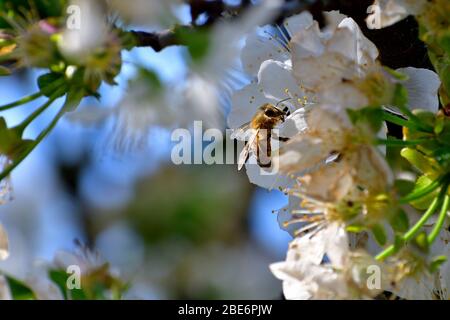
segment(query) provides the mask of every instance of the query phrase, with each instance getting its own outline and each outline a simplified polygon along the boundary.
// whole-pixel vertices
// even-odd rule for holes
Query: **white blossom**
[[[296,299],[350,299],[375,297],[381,290],[381,285],[378,289],[368,287],[368,278],[369,274],[367,271],[369,266],[376,266],[381,269],[379,265],[367,255],[361,252],[351,252],[348,246],[348,238],[343,226],[337,223],[331,223],[313,234],[297,238],[289,245],[286,261],[273,264],[269,267],[276,277],[283,281],[283,292],[287,300]]]
[[[367,25],[369,29],[379,29],[390,26],[396,23],[410,15],[418,15],[422,11],[424,7],[427,2],[426,0],[375,0],[373,4],[368,9],[368,13],[370,14],[366,20]]]
[[[106,41],[108,29],[105,9],[100,2],[94,2],[87,0],[71,0],[71,6],[78,9],[67,19],[67,25],[62,35],[59,45],[61,52],[70,59],[74,59],[77,61],[84,61],[94,50],[103,45],[104,41]]]

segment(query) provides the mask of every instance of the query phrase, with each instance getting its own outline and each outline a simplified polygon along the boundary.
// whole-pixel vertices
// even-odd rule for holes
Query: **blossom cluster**
[[[374,298],[386,292],[408,299],[448,298],[450,281],[446,259],[449,253],[447,212],[448,208],[448,161],[435,157],[438,146],[430,141],[441,136],[435,126],[439,120],[444,131],[449,120],[439,110],[438,92],[442,81],[434,71],[410,67],[392,71],[378,61],[379,50],[363,33],[355,20],[336,11],[325,12],[326,26],[321,28],[308,11],[288,18],[278,27],[265,26],[248,35],[241,57],[243,67],[252,78],[252,82],[234,95],[228,125],[237,131],[248,130],[258,137],[259,148],[253,148],[246,165],[249,181],[267,189],[278,188],[289,196],[289,204],[277,212],[280,226],[295,237],[289,247],[286,260],[270,266],[273,274],[283,282],[283,291],[286,299],[357,299]],[[276,141],[280,147],[272,151],[271,168],[260,168],[256,159],[274,136],[262,136],[252,117],[265,102],[279,107],[280,103],[287,112],[286,118],[273,127],[286,139]],[[420,1],[377,1],[374,5],[378,10],[366,19],[371,28],[376,13],[379,27],[389,26],[410,14],[422,14]],[[397,168],[392,165],[391,152],[399,152],[399,147],[406,147],[400,152],[414,167]],[[399,185],[406,176],[416,184],[412,193],[403,197]],[[403,127],[403,140],[391,136],[386,127],[386,121]],[[448,154],[448,143],[441,141],[442,152]],[[237,139],[247,139],[253,134],[236,134]],[[430,217],[439,207],[441,212],[438,218]],[[428,209],[424,215],[419,214],[421,209]],[[430,4],[428,10],[437,10]]]
[[[47,102],[12,129],[0,116],[0,204],[10,197],[9,175],[52,130],[64,115],[71,113],[72,119],[84,119],[84,123],[113,118],[114,127],[111,139],[118,149],[139,147],[146,143],[150,129],[156,126],[171,128],[190,125],[193,120],[203,120],[208,127],[223,128],[221,104],[232,101],[226,124],[234,131],[233,137],[247,143],[239,159],[239,167],[245,166],[250,182],[266,189],[279,189],[287,195],[290,203],[277,211],[279,226],[293,236],[285,260],[269,266],[274,275],[282,281],[286,299],[370,299],[389,293],[404,299],[448,299],[450,286],[449,208],[450,204],[450,5],[447,0],[377,0],[368,8],[367,27],[373,29],[389,27],[412,14],[417,21],[421,40],[426,44],[433,70],[410,67],[394,70],[380,63],[380,50],[364,33],[356,21],[338,11],[322,12],[326,24],[320,25],[306,9],[275,25],[283,0],[262,0],[231,19],[232,12],[221,15],[213,25],[206,23],[199,28],[195,19],[188,26],[180,25],[176,13],[186,1],[136,0],[134,7],[120,0],[64,1],[58,16],[36,17],[3,15],[0,21],[8,26],[0,30],[0,76],[7,76],[22,68],[35,68],[47,71],[37,79],[39,92],[0,108],[1,113],[42,97]],[[15,298],[11,288],[19,286],[33,298],[70,298],[57,280],[66,280],[64,270],[71,265],[81,266],[81,275],[89,287],[77,293],[89,298],[97,298],[94,287],[98,282],[106,288],[99,298],[119,297],[124,286],[105,261],[97,262],[90,253],[83,252],[72,255],[63,254],[41,274],[21,282],[8,276],[0,277],[0,298]],[[174,44],[186,47],[187,67],[183,81],[166,83],[150,68],[136,66],[134,78],[129,80],[127,93],[116,108],[97,110],[91,108],[76,110],[85,97],[99,98],[101,85],[116,85],[116,78],[122,72],[124,51],[147,45],[157,51]],[[63,96],[66,101],[49,125],[32,140],[24,138],[24,132],[35,119]],[[239,90],[227,81],[234,76],[238,68],[250,82]],[[0,223],[0,260],[8,257],[8,238]],[[148,25],[158,31],[152,33],[136,32],[128,28],[134,25]]]

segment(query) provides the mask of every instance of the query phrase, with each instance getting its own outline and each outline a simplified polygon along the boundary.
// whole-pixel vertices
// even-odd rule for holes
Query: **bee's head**
[[[280,121],[284,121],[287,114],[287,112],[283,110],[282,110],[275,106],[271,104],[266,104],[261,107],[261,111],[265,112],[264,113],[264,116],[271,119]]]

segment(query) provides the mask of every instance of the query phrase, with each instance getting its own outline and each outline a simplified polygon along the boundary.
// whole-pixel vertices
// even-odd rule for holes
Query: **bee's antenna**
[[[279,105],[280,104],[284,102],[293,99],[291,98],[287,98],[285,99],[284,99],[280,101],[276,104],[277,109]]]

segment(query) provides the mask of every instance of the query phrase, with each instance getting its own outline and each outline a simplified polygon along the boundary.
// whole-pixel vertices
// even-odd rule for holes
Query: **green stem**
[[[441,204],[443,200],[447,193],[448,183],[446,183],[439,193],[438,197],[435,198],[430,206],[420,219],[416,223],[409,231],[402,236],[402,241],[406,242],[410,241],[420,230],[427,221]],[[376,256],[376,260],[380,261],[385,259],[391,255],[394,254],[396,249],[394,245],[391,245],[379,254]]]
[[[10,165],[3,170],[4,171],[0,173],[0,181],[1,181],[6,177],[32,152],[42,141],[51,131],[56,125],[59,120],[64,114],[64,106],[63,106],[58,113],[54,118],[47,128],[42,131],[36,139],[33,145],[17,159]]]
[[[423,130],[431,133],[433,132],[433,128],[423,123],[408,107],[402,106],[397,106],[401,112],[402,112],[410,119],[408,120],[414,122],[417,126],[422,128]]]
[[[422,124],[407,120],[394,115],[389,113],[390,112],[384,112],[383,115],[383,119],[390,122],[398,125],[404,127],[418,131],[424,131],[432,133],[434,131],[433,130],[427,127]]]
[[[442,181],[449,177],[446,176],[441,178],[437,179],[428,185],[417,190],[407,195],[398,201],[402,204],[406,204],[410,202],[421,198],[429,194],[438,188],[442,183]]]
[[[50,93],[54,90],[62,85],[65,81],[64,79],[60,79],[43,88],[38,92],[28,96],[22,98],[12,103],[2,106],[0,106],[0,112],[4,111],[26,104],[39,98],[45,95]]]
[[[0,112],[8,110],[35,100],[44,95],[43,94],[42,92],[37,92],[37,93],[30,95],[14,102],[0,107]]]
[[[450,206],[450,196],[446,195],[444,199],[443,205],[440,212],[438,219],[433,229],[429,235],[428,238],[428,243],[431,245],[435,240],[439,234],[444,223],[446,218],[447,212]]]
[[[375,142],[375,143],[380,145],[395,146],[408,146],[415,145],[429,141],[426,139],[409,140],[391,139],[377,139]]]
[[[19,125],[15,128],[21,133],[23,133],[23,132],[28,126],[31,122],[32,122],[48,108],[59,96],[65,92],[65,88],[59,88],[49,99],[46,103],[36,110]]]

